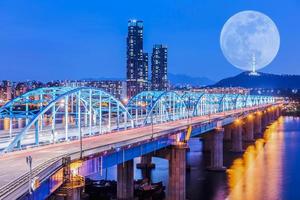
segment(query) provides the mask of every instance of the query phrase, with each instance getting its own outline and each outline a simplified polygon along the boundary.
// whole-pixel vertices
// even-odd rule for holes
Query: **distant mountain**
[[[187,75],[181,74],[175,74],[169,73],[168,76],[169,82],[170,80],[171,85],[176,85],[174,86],[181,85],[199,86],[202,86],[211,85],[215,83],[216,82],[205,77],[192,77]]]
[[[300,89],[300,75],[280,75],[264,73],[259,73],[259,75],[258,76],[254,75],[249,75],[249,72],[243,72],[236,76],[227,78],[221,80],[212,86],[219,87],[238,87],[251,88],[282,89]]]

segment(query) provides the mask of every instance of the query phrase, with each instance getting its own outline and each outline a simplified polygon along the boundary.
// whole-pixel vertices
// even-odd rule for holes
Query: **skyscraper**
[[[161,90],[159,91],[167,90],[168,88],[167,69],[167,47],[163,45],[159,44],[160,45],[154,45],[151,59],[151,86],[152,90]]]
[[[137,20],[129,20],[128,23],[127,49],[127,95],[129,98],[135,95],[140,92],[148,89],[148,54],[143,52],[143,21]]]

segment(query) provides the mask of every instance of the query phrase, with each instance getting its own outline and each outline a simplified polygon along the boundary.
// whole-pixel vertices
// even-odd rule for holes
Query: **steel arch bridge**
[[[0,118],[10,125],[7,131],[0,131],[0,151],[7,152],[22,148],[79,139],[81,137],[102,134],[150,124],[156,124],[191,117],[201,116],[221,112],[248,107],[274,103],[276,98],[269,96],[257,96],[234,94],[217,94],[190,92],[162,91],[145,91],[138,94],[130,99],[126,106],[111,95],[100,89],[84,87],[52,87],[48,88],[39,88],[26,93],[10,101],[0,108]]]

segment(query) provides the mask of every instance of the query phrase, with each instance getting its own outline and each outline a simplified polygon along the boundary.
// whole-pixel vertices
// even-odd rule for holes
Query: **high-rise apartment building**
[[[143,52],[143,21],[137,20],[129,20],[128,23],[127,49],[127,95],[129,98],[135,95],[140,92],[148,89],[148,54]]]
[[[163,91],[168,89],[168,85],[167,70],[167,47],[163,45],[159,44],[160,45],[154,45],[151,59],[151,88],[152,90],[156,90]]]

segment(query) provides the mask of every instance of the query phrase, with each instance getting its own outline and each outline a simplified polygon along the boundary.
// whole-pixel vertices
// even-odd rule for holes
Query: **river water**
[[[268,128],[261,139],[256,140],[256,142],[247,146],[243,154],[235,154],[225,150],[224,157],[224,164],[227,168],[227,172],[211,172],[206,170],[209,160],[209,155],[202,152],[202,144],[199,138],[192,138],[189,143],[190,150],[187,154],[187,181],[186,185],[187,195],[187,199],[194,200],[202,199],[209,200],[231,199],[236,200],[255,200],[300,199],[300,176],[299,172],[300,164],[300,118],[286,117],[281,117],[271,125]],[[153,158],[153,162],[156,164],[156,168],[152,171],[152,178],[153,182],[163,181],[168,190],[168,161],[158,158]],[[107,173],[93,175],[92,179],[103,179],[106,175],[108,179],[116,179],[116,167],[107,169]],[[135,179],[141,178],[141,170],[135,169]],[[140,162],[138,158],[134,162]]]

